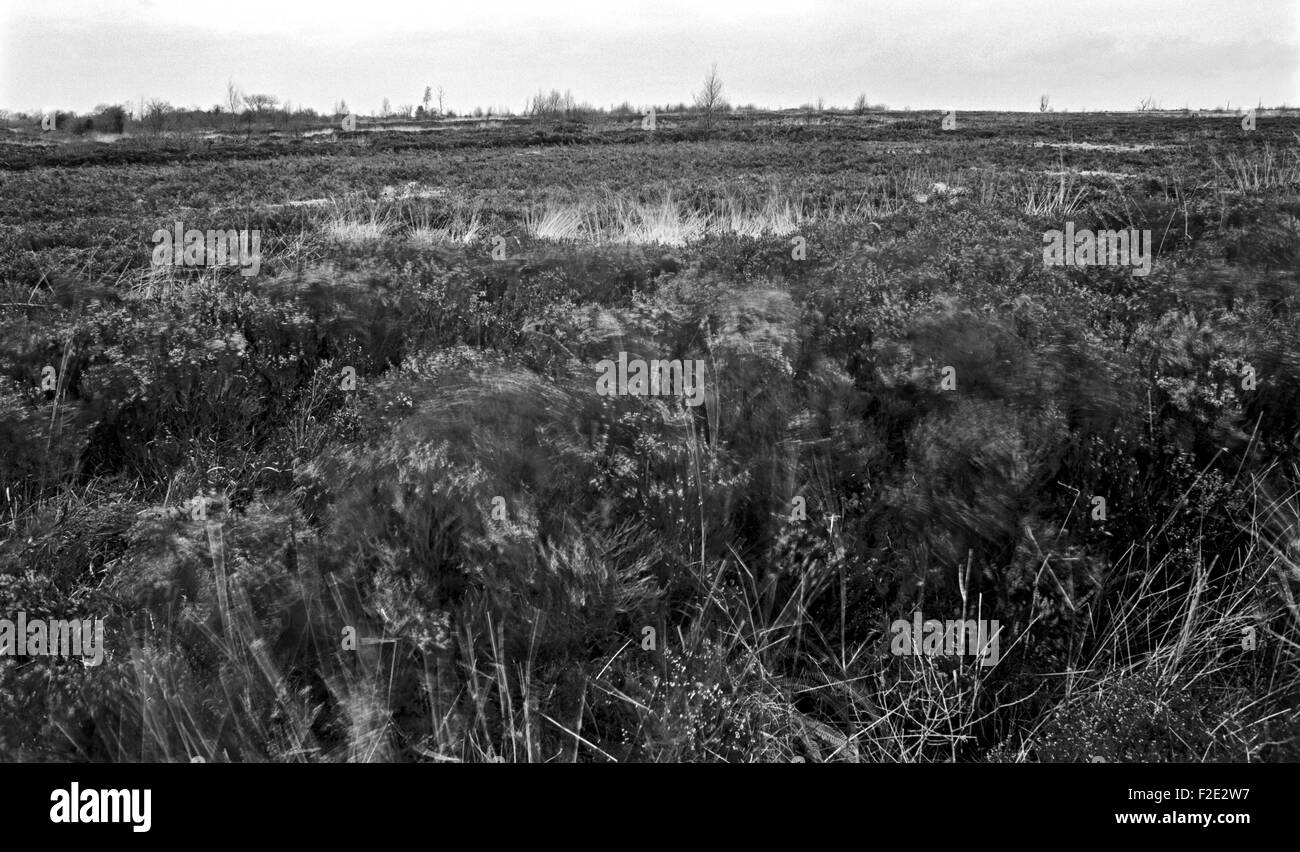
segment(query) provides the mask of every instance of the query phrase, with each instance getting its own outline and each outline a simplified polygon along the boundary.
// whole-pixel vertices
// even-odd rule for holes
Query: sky
[[[426,85],[445,89],[445,107],[459,111],[491,106],[520,110],[538,89],[571,89],[576,100],[596,105],[688,103],[714,62],[732,104],[782,108],[823,100],[827,106],[849,106],[859,94],[894,109],[1036,110],[1042,93],[1056,110],[1131,110],[1149,96],[1162,108],[1300,105],[1300,0],[1099,0],[1083,3],[1054,0],[744,0],[735,3],[692,0],[382,0],[282,2],[271,0],[0,0],[0,108],[27,111],[58,109],[86,112],[99,103],[131,103],[157,97],[179,107],[223,104],[229,79],[245,93],[262,93],[327,112],[341,99],[361,115],[376,112],[386,96],[394,107],[419,103]]]

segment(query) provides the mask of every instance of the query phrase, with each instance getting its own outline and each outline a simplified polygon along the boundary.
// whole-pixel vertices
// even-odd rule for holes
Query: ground
[[[665,112],[650,133],[637,117],[405,124],[343,134],[330,128],[82,137],[13,121],[0,139],[0,515],[0,617],[104,618],[106,658],[95,667],[57,656],[0,657],[0,757],[25,760],[572,761],[1296,760],[1300,755],[1300,532],[1300,315],[1300,117],[1263,113],[1249,132],[1233,114],[961,114],[946,132],[937,113],[735,113],[712,126]],[[1150,231],[1151,269],[1045,264],[1044,234],[1073,229]],[[626,357],[703,362],[703,402],[599,389],[600,362]],[[895,653],[890,625],[914,615],[1000,624],[998,655]],[[187,229],[255,232],[260,263],[211,268],[155,262],[155,232]]]

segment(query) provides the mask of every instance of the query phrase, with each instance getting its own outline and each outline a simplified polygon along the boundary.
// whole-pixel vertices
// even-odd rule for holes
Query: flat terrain
[[[960,114],[949,132],[935,113],[757,114],[716,121],[664,113],[651,133],[633,116],[305,129],[81,137],[10,123],[0,147],[0,617],[105,618],[105,661],[93,667],[60,657],[0,657],[0,757],[7,760],[410,761],[1153,761],[1300,760],[1300,117],[1262,113],[1249,133],[1235,114]],[[1150,267],[1045,265],[1044,233],[1072,229],[1150,231]],[[703,401],[599,391],[600,363],[620,357],[703,362]],[[154,233],[183,229],[257,232],[258,269],[156,264]],[[979,618],[1000,624],[997,656],[898,654],[892,623]]]

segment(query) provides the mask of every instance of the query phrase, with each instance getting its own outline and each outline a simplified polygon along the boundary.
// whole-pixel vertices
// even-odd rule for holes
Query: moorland
[[[1264,113],[1250,132],[1236,115],[1188,113],[962,113],[948,132],[935,112],[787,112],[694,116],[585,116],[312,128],[76,133],[11,119],[0,145],[0,614],[107,621],[104,662],[0,656],[0,758],[71,761],[1268,761],[1300,757],[1300,116]],[[1152,270],[1044,264],[1044,233],[1072,227],[1150,231]],[[889,624],[914,615],[1000,623],[1000,658],[891,653]],[[598,393],[599,364],[620,356],[703,363],[702,405],[667,396]],[[154,232],[176,228],[259,233],[259,268],[154,263]]]

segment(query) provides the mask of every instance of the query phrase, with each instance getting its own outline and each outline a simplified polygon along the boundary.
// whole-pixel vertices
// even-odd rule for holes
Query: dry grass
[[[534,238],[559,241],[584,241],[599,244],[652,244],[680,247],[712,235],[733,235],[753,239],[769,236],[788,236],[806,225],[821,221],[847,222],[872,220],[898,209],[892,201],[883,197],[864,197],[855,203],[836,202],[817,210],[804,199],[793,197],[775,188],[760,198],[746,198],[732,193],[724,194],[708,208],[697,208],[678,202],[670,192],[650,200],[636,200],[613,195],[602,200],[573,203],[549,203],[527,211],[524,218],[525,230]]]
[[[610,242],[633,244],[659,244],[671,246],[680,246],[702,238],[712,227],[711,217],[707,212],[689,208],[679,204],[668,194],[659,200],[646,203],[630,201],[622,198],[615,199],[611,209],[607,214],[610,225],[605,231]]]
[[[1216,170],[1228,184],[1240,192],[1246,192],[1300,185],[1300,148],[1292,148],[1279,151],[1266,143],[1262,149],[1246,154],[1228,153],[1224,160],[1214,159]]]
[[[391,208],[373,200],[362,197],[348,197],[341,200],[332,200],[328,206],[326,215],[321,227],[323,234],[329,239],[345,246],[356,247],[374,244],[385,239],[394,227],[394,218]]]
[[[584,205],[571,205],[549,204],[525,212],[524,225],[526,232],[538,239],[557,241],[570,241],[577,240],[590,233],[590,229],[594,223],[589,220],[588,208]]]
[[[441,244],[453,244],[468,245],[480,240],[484,226],[481,217],[482,203],[473,204],[457,203],[448,210],[437,212],[427,204],[412,204],[406,210],[404,218],[407,223],[409,238],[415,244],[426,247]]]
[[[1087,193],[1087,187],[1076,187],[1076,176],[1073,172],[1067,173],[1063,170],[1056,181],[1049,180],[1045,182],[1036,177],[1026,177],[1018,192],[1018,206],[1026,215],[1050,218],[1057,218],[1073,214],[1080,210]]]

